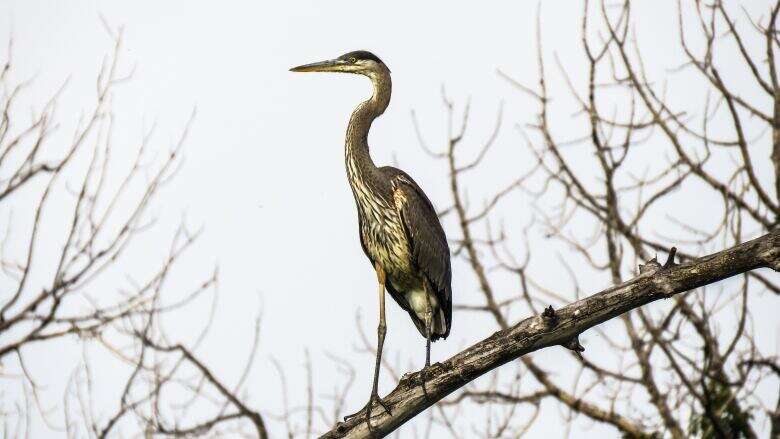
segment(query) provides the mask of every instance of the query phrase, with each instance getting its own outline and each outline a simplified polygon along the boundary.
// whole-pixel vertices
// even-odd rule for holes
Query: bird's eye
[[[357,62],[357,59],[354,57],[349,57],[349,62],[354,64],[355,63]]]

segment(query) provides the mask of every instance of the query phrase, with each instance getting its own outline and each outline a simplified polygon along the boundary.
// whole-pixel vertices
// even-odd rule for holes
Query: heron
[[[431,342],[447,338],[451,330],[452,304],[450,252],[445,234],[433,205],[419,185],[405,171],[389,166],[377,167],[371,157],[368,142],[368,134],[373,121],[385,111],[390,101],[392,87],[390,70],[380,58],[368,51],[360,50],[347,53],[337,58],[294,67],[292,72],[334,72],[358,74],[369,78],[373,86],[372,96],[357,106],[350,117],[345,137],[345,162],[348,179],[357,209],[359,236],[362,249],[375,270],[378,283],[379,319],[377,330],[377,344],[372,391],[366,409],[366,419],[370,428],[371,409],[374,403],[381,405],[386,412],[391,412],[378,394],[378,381],[383,347],[387,328],[385,314],[385,290],[408,315],[426,342],[425,365],[421,374],[423,389],[425,391],[425,370],[430,364]]]

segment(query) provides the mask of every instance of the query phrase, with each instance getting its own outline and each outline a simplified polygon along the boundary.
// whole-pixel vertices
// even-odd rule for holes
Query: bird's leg
[[[430,364],[430,352],[431,342],[432,324],[431,320],[430,313],[427,313],[425,318],[426,334],[426,357],[425,364],[423,368],[420,372],[421,383],[423,392],[426,397],[428,396],[426,386],[426,379],[427,369]]]
[[[366,414],[366,421],[370,430],[371,427],[370,421],[373,403],[376,402],[383,407],[388,414],[392,414],[388,407],[378,394],[378,382],[384,341],[386,333],[385,306],[385,286],[386,276],[383,268],[377,263],[375,266],[379,285],[378,289],[379,295],[379,322],[377,330],[378,342],[376,353],[375,365],[372,390],[370,398],[365,408]],[[361,412],[346,417],[345,420],[352,418]]]
[[[431,340],[432,332],[432,321],[431,323],[432,318],[429,317],[427,324],[426,333],[426,357],[425,364],[424,368],[428,368],[430,365]]]
[[[426,370],[430,365],[430,360],[431,340],[433,329],[433,311],[429,295],[428,294],[428,289],[426,286],[425,291],[425,297],[427,306],[424,319],[426,334],[426,355],[425,364],[421,372],[421,380],[423,392],[427,397],[426,382]]]
[[[373,383],[372,392],[367,411],[367,422],[370,426],[371,405],[373,401],[378,402],[389,415],[390,410],[378,394],[378,381],[381,364],[381,360],[386,331],[385,306],[385,288],[386,276],[383,268],[377,262],[376,267],[377,278],[379,285],[378,289],[379,295],[379,322],[377,330],[378,340]]]

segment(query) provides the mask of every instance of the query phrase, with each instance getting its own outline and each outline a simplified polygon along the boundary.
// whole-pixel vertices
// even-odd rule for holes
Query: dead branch
[[[617,316],[657,300],[674,296],[764,266],[780,272],[780,229],[766,235],[723,251],[682,264],[648,270],[634,278],[552,312],[556,319],[537,316],[527,318],[508,329],[499,331],[443,362],[432,365],[426,372],[426,393],[422,390],[419,372],[405,375],[395,389],[382,399],[390,406],[391,414],[379,409],[373,412],[370,430],[363,416],[357,416],[344,423],[338,424],[321,438],[356,438],[385,436],[416,415],[451,393],[485,373],[524,355],[546,347],[568,344],[584,331]]]

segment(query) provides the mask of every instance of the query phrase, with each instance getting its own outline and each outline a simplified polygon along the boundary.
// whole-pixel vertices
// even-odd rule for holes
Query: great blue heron
[[[430,342],[449,336],[451,326],[452,304],[450,254],[446,238],[433,205],[423,191],[408,174],[393,167],[377,167],[371,158],[367,139],[371,123],[386,110],[391,96],[391,84],[390,69],[375,55],[366,51],[354,51],[334,59],[291,68],[295,72],[338,72],[359,74],[368,77],[373,85],[373,95],[353,111],[347,128],[345,144],[345,159],[348,178],[357,207],[360,240],[363,250],[375,269],[379,285],[379,314],[378,337],[372,392],[366,408],[369,427],[372,403],[377,402],[389,413],[388,408],[377,393],[379,369],[386,330],[384,292],[386,288],[391,296],[409,315],[422,336],[426,338],[426,352],[425,367],[430,366]]]

